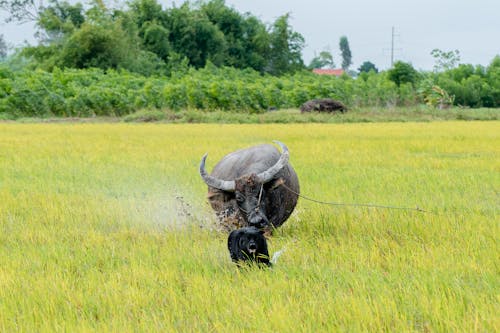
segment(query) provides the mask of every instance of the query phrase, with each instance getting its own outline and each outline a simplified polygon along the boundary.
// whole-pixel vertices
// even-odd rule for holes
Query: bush
[[[500,103],[500,61],[496,58],[488,68],[464,66],[439,74],[428,75],[419,83],[414,75],[399,75],[394,79],[394,72],[368,73],[359,78],[320,76],[305,71],[279,77],[264,75],[252,70],[239,70],[232,68],[218,68],[210,64],[199,70],[182,68],[170,76],[145,76],[123,70],[81,69],[53,69],[52,73],[40,70],[11,71],[5,67],[0,67],[0,113],[8,113],[12,116],[25,117],[74,116],[80,117],[101,116],[123,116],[145,109],[151,110],[166,109],[177,111],[185,109],[198,110],[245,111],[249,113],[262,113],[270,109],[297,108],[306,101],[317,98],[330,98],[340,101],[349,108],[360,107],[413,106],[424,101],[432,105],[456,104],[473,107],[498,107]]]
[[[388,78],[392,81],[398,86],[405,83],[415,84],[418,79],[418,73],[413,67],[410,63],[406,63],[401,61],[399,61],[394,64],[393,68],[388,71]]]

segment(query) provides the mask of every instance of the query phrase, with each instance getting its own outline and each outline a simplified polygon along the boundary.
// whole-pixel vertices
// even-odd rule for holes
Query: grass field
[[[489,332],[500,331],[500,121],[482,122],[379,123],[369,124],[206,125],[140,124],[0,124],[0,332],[160,331],[165,332],[321,332],[344,331]],[[276,266],[269,270],[253,268],[238,270],[230,260],[226,245],[228,235],[214,231],[214,217],[206,202],[206,187],[197,173],[200,157],[208,151],[207,170],[231,150],[278,139],[289,146],[292,164],[298,173],[303,195],[326,201],[379,204],[422,208],[429,212],[321,205],[301,199],[292,217],[269,241],[270,253],[285,249]]]
[[[181,110],[177,111],[167,110],[150,110],[144,109],[122,117],[96,117],[81,118],[62,117],[36,118],[18,118],[14,120],[10,120],[0,113],[0,122],[37,123],[85,123],[136,122],[189,123],[249,124],[298,123],[362,123],[385,122],[423,122],[451,120],[483,121],[500,120],[500,108],[462,108],[456,107],[442,110],[422,105],[408,107],[373,108],[367,107],[350,109],[345,113],[327,113],[319,112],[301,113],[299,109],[292,109],[278,110],[261,113],[252,113],[241,111],[230,112],[217,110],[213,111],[191,110]]]

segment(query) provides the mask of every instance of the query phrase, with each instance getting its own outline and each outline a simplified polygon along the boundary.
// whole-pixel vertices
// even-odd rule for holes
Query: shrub
[[[210,64],[201,70],[184,69],[169,76],[145,76],[122,70],[80,69],[62,69],[54,68],[52,72],[27,70],[13,72],[5,67],[0,67],[0,112],[20,117],[79,116],[83,117],[99,115],[123,116],[144,109],[167,109],[175,111],[186,109],[199,110],[248,111],[254,113],[264,112],[269,109],[297,108],[306,101],[317,98],[331,98],[340,101],[348,107],[380,107],[400,105],[410,106],[425,102],[431,105],[446,105],[450,103],[473,107],[498,107],[500,103],[500,61],[498,57],[487,68],[463,66],[443,73],[428,75],[422,80],[403,64],[394,67],[407,71],[369,72],[356,79],[346,76],[341,77],[319,76],[305,71],[279,77],[264,75],[252,70],[239,70],[232,68],[218,68]]]
[[[394,64],[393,68],[388,71],[388,78],[399,86],[405,83],[415,84],[418,79],[418,73],[413,67],[410,63],[406,63],[401,61],[399,61]]]

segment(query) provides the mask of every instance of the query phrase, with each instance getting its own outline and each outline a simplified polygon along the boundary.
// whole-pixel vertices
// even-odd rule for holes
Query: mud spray
[[[162,229],[175,229],[188,226],[194,226],[211,229],[216,227],[216,219],[204,195],[199,193],[192,193],[178,187],[170,185],[164,185],[161,189],[157,187],[152,191],[131,191],[125,198],[119,199],[120,203],[125,211],[129,212],[129,216],[133,224]]]

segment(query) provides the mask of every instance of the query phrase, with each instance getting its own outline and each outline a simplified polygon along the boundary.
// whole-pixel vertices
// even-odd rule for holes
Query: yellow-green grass
[[[500,231],[498,214],[500,203],[500,122],[387,123],[381,124],[211,125],[125,124],[0,124],[0,332],[108,331],[291,332],[373,331],[491,332],[500,330]],[[303,195],[322,200],[351,203],[372,203],[423,208],[429,212],[321,205],[301,199],[292,218],[269,239],[270,253],[285,249],[273,269],[237,269],[231,261],[226,247],[227,235],[214,230],[214,217],[206,202],[206,189],[197,172],[200,157],[208,151],[207,169],[211,169],[217,160],[232,150],[278,139],[289,146],[292,163],[298,174]]]

